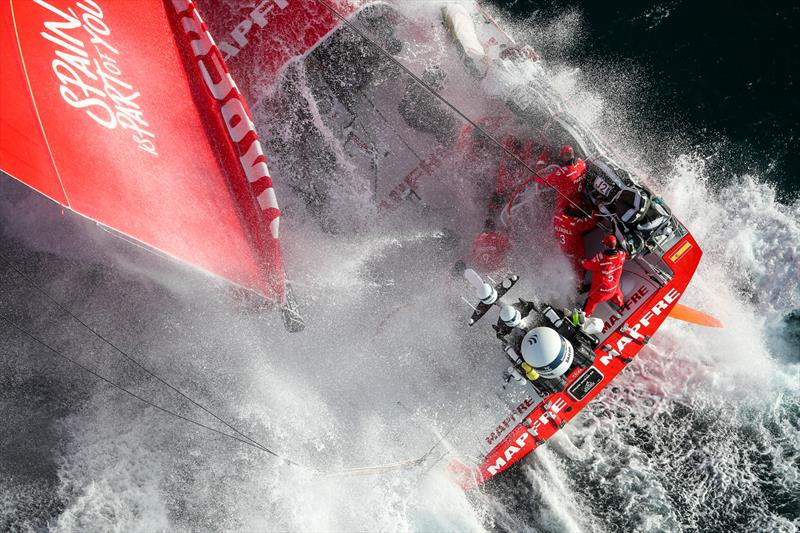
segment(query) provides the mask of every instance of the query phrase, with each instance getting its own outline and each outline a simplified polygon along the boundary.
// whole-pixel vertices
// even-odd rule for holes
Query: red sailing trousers
[[[611,300],[619,306],[624,305],[624,297],[620,289],[619,284],[627,254],[619,250],[608,250],[591,258],[583,261],[582,266],[593,273],[591,287],[584,310],[587,315],[592,315],[598,304]]]

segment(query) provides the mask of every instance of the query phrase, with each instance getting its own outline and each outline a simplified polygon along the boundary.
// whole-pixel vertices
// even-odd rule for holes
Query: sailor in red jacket
[[[475,237],[472,247],[472,261],[478,268],[489,271],[498,269],[511,247],[511,241],[506,232],[497,230],[496,223],[497,216],[508,202],[513,202],[514,198],[527,183],[536,180],[545,181],[561,192],[556,201],[556,217],[554,224],[559,240],[568,257],[574,258],[578,275],[582,274],[579,261],[585,257],[583,246],[583,233],[591,229],[589,222],[582,220],[585,215],[571,219],[573,212],[581,214],[583,201],[582,197],[584,176],[586,172],[586,163],[581,159],[576,159],[574,149],[569,145],[564,145],[559,153],[557,163],[561,165],[548,174],[531,175],[525,168],[510,157],[505,157],[500,161],[495,182],[495,189],[490,202],[484,231]],[[547,150],[534,154],[536,146],[531,140],[524,144],[509,134],[502,140],[506,147],[527,163],[531,163],[536,154],[536,169],[544,168],[548,159]],[[560,225],[556,227],[556,219]]]
[[[592,315],[598,304],[611,300],[616,305],[622,307],[624,303],[624,297],[620,289],[619,284],[627,254],[624,250],[618,248],[616,236],[608,233],[602,242],[606,249],[592,258],[584,260],[582,266],[593,273],[591,287],[584,309],[585,315]]]
[[[559,168],[544,177],[545,181],[557,189],[560,193],[556,200],[556,209],[560,212],[569,207],[581,206],[585,203],[582,197],[585,175],[587,167],[585,162],[581,159],[576,157],[573,147],[570,145],[565,145],[561,148],[558,159]]]
[[[585,235],[598,227],[595,218],[583,211],[580,211],[570,206],[561,211],[557,211],[553,219],[553,227],[556,238],[562,251],[571,261],[576,274],[579,280],[579,285],[582,283],[585,273],[582,263],[586,256],[585,243]]]
[[[560,193],[556,199],[556,213],[553,219],[553,226],[555,234],[563,253],[573,262],[575,272],[582,283],[585,272],[581,262],[586,258],[584,240],[585,234],[596,228],[596,223],[591,214],[592,209],[587,205],[582,196],[586,170],[586,164],[583,160],[576,158],[572,145],[565,145],[561,148],[558,159],[559,168],[545,177],[546,181],[556,188]]]

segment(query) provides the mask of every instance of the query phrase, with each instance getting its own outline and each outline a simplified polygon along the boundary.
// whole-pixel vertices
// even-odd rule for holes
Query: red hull
[[[564,391],[548,396],[528,414],[524,404],[511,417],[516,426],[486,456],[480,466],[470,470],[456,462],[450,468],[461,480],[463,487],[468,490],[477,486],[507,469],[540,446],[571,420],[604,388],[627,366],[646,344],[645,340],[654,334],[685,291],[695,272],[703,252],[691,235],[686,235],[662,256],[664,262],[673,272],[672,278],[657,290],[651,291],[641,288],[634,292],[636,310],[623,320],[615,320],[616,314],[606,321],[607,330],[613,330],[595,351],[595,362],[590,368],[574,370],[568,377]]]

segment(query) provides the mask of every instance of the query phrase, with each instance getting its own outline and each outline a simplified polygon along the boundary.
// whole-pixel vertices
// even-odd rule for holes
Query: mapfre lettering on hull
[[[515,409],[515,412],[511,412],[507,417],[503,419],[493,431],[489,435],[485,437],[485,441],[490,445],[506,436],[507,430],[515,425],[517,420],[517,415],[526,416],[528,412],[532,410],[536,405],[536,401],[529,397],[519,403]]]
[[[487,469],[490,475],[496,475],[520,450],[524,448],[527,440],[530,436],[529,433],[525,432],[520,435],[512,444],[507,447],[503,454],[499,455],[493,465],[489,465]]]
[[[181,26],[189,37],[191,48],[208,91],[221,105],[221,111],[228,135],[236,148],[241,166],[260,207],[268,223],[272,237],[278,239],[280,214],[265,157],[253,123],[246,108],[244,98],[233,80],[224,63],[221,52],[208,32],[207,27],[191,0],[172,0],[172,4],[180,18]]]
[[[604,324],[604,327],[601,333],[605,333],[613,328],[618,321],[620,320],[630,311],[631,307],[639,303],[642,299],[646,298],[649,292],[648,287],[643,285],[630,295],[626,295],[624,304],[621,310],[612,315]]]
[[[531,420],[530,430],[536,432],[545,424],[558,420],[558,413],[566,407],[567,407],[567,403],[563,398],[559,397],[548,404],[545,404],[546,408],[543,414],[538,417],[534,420]]]
[[[526,445],[527,439],[533,434],[538,435],[538,430],[542,425],[559,420],[558,413],[567,407],[567,403],[563,398],[559,397],[553,401],[546,404],[545,412],[534,420],[530,419],[531,423],[530,428],[509,444],[504,451],[497,456],[495,463],[487,466],[487,470],[491,476],[495,475],[510,462],[512,458],[520,452]],[[527,406],[532,405],[526,401],[518,407]]]
[[[108,129],[120,128],[131,131],[133,140],[139,149],[154,156],[158,156],[153,133],[137,100],[141,96],[132,84],[125,81],[124,73],[119,65],[120,51],[112,45],[111,30],[104,20],[103,11],[95,0],[80,0],[64,12],[43,0],[34,0],[36,4],[48,11],[54,18],[44,22],[44,30],[39,33],[46,40],[56,46],[51,66],[60,84],[59,92],[64,102],[77,109],[82,109],[94,122]]]
[[[631,326],[621,338],[616,342],[616,346],[600,357],[600,363],[605,366],[609,364],[613,358],[621,355],[626,347],[632,342],[641,338],[643,336],[638,331],[643,327],[648,327],[654,317],[661,316],[668,308],[673,303],[680,297],[681,292],[672,287],[650,310],[641,317],[635,325]]]
[[[265,28],[269,22],[271,12],[276,8],[283,10],[289,5],[289,0],[262,0],[250,12],[247,17],[237,24],[228,39],[221,41],[219,47],[223,54],[223,57],[226,61],[237,55],[240,51],[246,47],[249,42],[247,35],[253,29],[254,25],[259,28]]]

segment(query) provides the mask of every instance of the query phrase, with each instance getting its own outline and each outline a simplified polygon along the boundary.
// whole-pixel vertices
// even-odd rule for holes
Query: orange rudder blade
[[[723,328],[724,327],[723,323],[714,317],[705,313],[687,306],[678,303],[674,306],[669,315],[672,318],[695,324],[702,326],[709,327]]]

